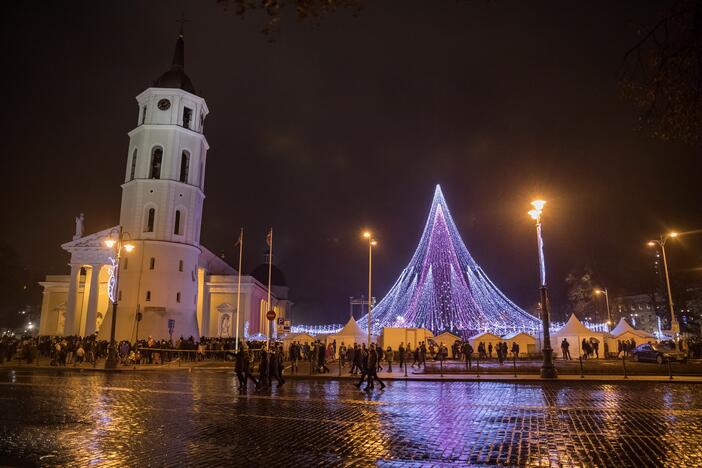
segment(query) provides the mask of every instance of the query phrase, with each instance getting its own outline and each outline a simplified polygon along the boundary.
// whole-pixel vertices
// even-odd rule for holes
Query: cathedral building
[[[241,283],[239,325],[239,335],[275,335],[282,328],[291,305],[284,276],[273,264],[272,270],[271,307],[267,302],[268,265],[257,267],[252,275],[239,278],[236,270],[200,244],[208,143],[203,132],[209,110],[204,98],[198,94],[184,68],[184,43],[182,29],[176,43],[171,68],[135,98],[138,105],[137,126],[130,132],[122,195],[119,225],[84,236],[82,215],[76,219],[76,236],[61,247],[70,254],[70,275],[50,275],[40,284],[43,288],[40,328],[41,335],[90,335],[97,332],[100,339],[110,339],[112,303],[117,302],[116,340],[130,340],[151,336],[158,339],[183,336],[234,337],[236,332],[237,286]],[[118,266],[116,246],[108,247],[106,240],[120,237],[134,249],[130,252],[121,249]],[[272,308],[276,313],[275,326],[271,327],[266,315]]]

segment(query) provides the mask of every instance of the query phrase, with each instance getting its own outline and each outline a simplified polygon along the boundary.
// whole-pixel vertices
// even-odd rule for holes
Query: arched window
[[[155,268],[155,258],[153,257],[151,258],[150,259],[150,267],[149,265],[150,270],[154,270]]]
[[[135,177],[135,173],[136,169],[138,152],[137,148],[134,148],[132,157],[131,162],[130,176],[129,181],[133,180]]]
[[[174,230],[174,234],[177,235],[181,235],[181,214],[180,210],[176,210],[175,215]]]
[[[146,223],[144,228],[144,232],[153,232],[154,230],[155,218],[155,208],[149,208],[147,215],[147,218]]]
[[[176,299],[176,300],[179,304],[181,301],[181,293],[179,292],[177,292]]]
[[[152,179],[160,179],[162,162],[163,156],[163,149],[160,147],[155,147],[152,152],[151,162],[150,177]]]
[[[184,150],[182,152],[180,170],[180,174],[179,181],[184,183],[188,183],[189,169],[189,153]]]
[[[151,301],[151,291],[147,291],[146,294],[146,301]]]
[[[200,186],[203,190],[204,188],[204,162],[201,162],[200,165]]]
[[[182,272],[183,270],[184,263],[183,260],[179,260],[179,271]]]

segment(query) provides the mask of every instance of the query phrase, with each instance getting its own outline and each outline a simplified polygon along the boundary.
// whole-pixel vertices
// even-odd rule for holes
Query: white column
[[[96,321],[99,292],[99,280],[101,265],[92,265],[89,285],[87,309],[85,329],[84,336],[88,336],[94,334],[96,330]]]
[[[80,277],[80,265],[76,264],[71,264],[71,270],[69,287],[66,310],[66,316],[63,335],[72,335],[76,334],[76,324],[78,319],[76,310],[79,306],[78,301],[78,293]]]

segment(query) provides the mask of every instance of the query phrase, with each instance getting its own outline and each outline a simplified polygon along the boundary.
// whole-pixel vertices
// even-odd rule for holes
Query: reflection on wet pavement
[[[702,466],[702,388],[693,384],[652,383],[614,384],[570,382],[520,383],[486,382],[389,382],[387,390],[366,395],[349,382],[304,380],[292,381],[270,393],[238,393],[232,373],[217,372],[85,373],[4,370],[0,376],[0,460],[5,464],[146,466],[261,464],[288,466],[297,463],[308,465],[429,464],[590,465],[627,466],[660,465]]]

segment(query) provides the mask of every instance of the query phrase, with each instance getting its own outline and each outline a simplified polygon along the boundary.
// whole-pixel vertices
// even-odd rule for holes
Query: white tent
[[[326,343],[328,344],[336,341],[336,350],[337,356],[334,357],[338,358],[338,351],[343,342],[347,348],[352,347],[354,343],[365,343],[367,340],[367,333],[362,330],[353,317],[351,317],[344,327],[337,333],[326,336]]]
[[[636,337],[646,339],[655,338],[654,335],[645,331],[636,329],[629,324],[624,318],[621,318],[619,322],[615,328],[610,331],[610,333],[614,338],[619,339],[629,339],[629,337],[622,337],[626,334],[633,335],[634,339],[636,339]]]
[[[594,338],[599,344],[598,354],[600,358],[605,358],[604,347],[604,343],[605,333],[594,331],[589,329],[582,324],[573,313],[564,326],[555,333],[551,335],[551,344],[554,351],[554,355],[561,356],[561,344],[565,338],[570,345],[569,350],[571,355],[574,359],[583,354],[581,344],[583,339],[590,341]]]
[[[537,348],[537,341],[535,337],[523,332],[515,332],[502,337],[503,341],[507,342],[508,346],[508,350],[511,354],[512,343],[516,342],[519,346],[519,356],[526,356],[535,354],[539,351]]]
[[[314,337],[306,333],[294,333],[288,334],[282,337],[283,349],[286,354],[289,352],[290,345],[294,342],[296,342],[301,345],[304,345],[305,343],[310,344],[315,341]]]

